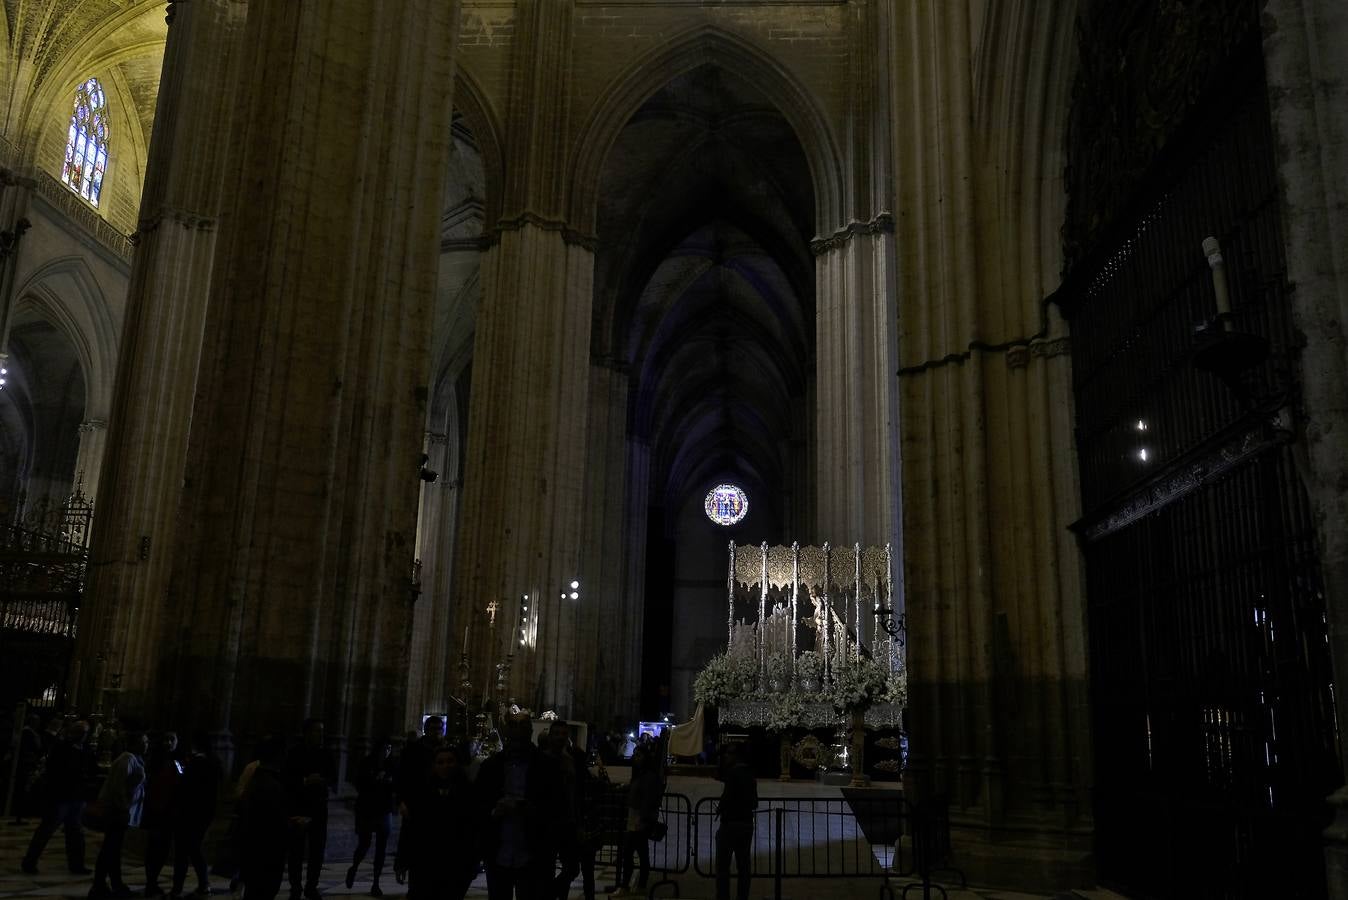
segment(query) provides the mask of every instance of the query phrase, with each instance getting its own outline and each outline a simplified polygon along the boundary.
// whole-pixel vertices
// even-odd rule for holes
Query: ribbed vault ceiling
[[[813,354],[813,266],[808,247],[814,213],[808,168],[800,143],[783,117],[757,92],[714,67],[702,67],[677,78],[653,95],[631,119],[605,161],[599,220],[600,251],[597,262],[595,352],[625,362],[632,375],[631,431],[650,442],[652,453],[652,500],[672,509],[719,477],[737,477],[773,492],[785,482],[789,441],[798,424]]]

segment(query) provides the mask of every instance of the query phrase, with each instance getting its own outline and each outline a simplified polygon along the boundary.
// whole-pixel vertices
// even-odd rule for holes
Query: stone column
[[[817,299],[817,495],[819,539],[840,543],[882,544],[896,540],[899,517],[898,418],[896,281],[892,218],[885,214],[845,227],[831,238],[815,242]]]
[[[82,492],[91,502],[97,495],[107,436],[107,421],[102,418],[88,418],[78,426],[79,444],[75,474],[76,482]]]
[[[102,488],[102,496],[93,495],[98,512],[91,553],[101,564],[90,569],[76,654],[81,659],[79,696],[96,705],[103,675],[122,674],[123,708],[143,712],[154,680],[150,663],[169,576],[176,514],[181,498],[204,322],[211,280],[232,116],[232,67],[246,6],[241,0],[191,0],[173,3],[142,203],[103,467],[106,477],[86,471]]]
[[[841,544],[882,544],[899,540],[898,388],[893,376],[899,367],[897,348],[897,281],[891,203],[893,153],[888,112],[890,105],[888,71],[892,28],[887,4],[858,4],[851,9],[852,81],[848,117],[852,129],[845,210],[850,220],[834,224],[836,231],[811,243],[816,257],[816,352],[817,540]]]
[[[644,555],[644,545],[630,529],[629,504],[635,502],[642,510],[649,487],[644,479],[637,481],[629,470],[632,456],[627,429],[630,378],[624,366],[610,359],[597,360],[591,365],[590,412],[587,427],[589,438],[585,494],[587,498],[581,568],[582,594],[573,658],[576,671],[576,713],[606,728],[616,712],[630,712],[631,707],[622,707],[615,690],[628,679],[622,674],[640,653],[642,606],[627,600],[642,596],[644,584],[628,582],[630,559]],[[634,643],[625,627],[633,618],[638,624]]]
[[[1315,512],[1327,606],[1331,658],[1337,685],[1348,679],[1348,533],[1342,525],[1348,518],[1348,358],[1345,354],[1348,295],[1348,190],[1345,186],[1348,158],[1348,8],[1335,0],[1270,0],[1263,7],[1262,25],[1267,79],[1275,142],[1281,213],[1294,321],[1306,344],[1300,354],[1300,380],[1305,421],[1301,425],[1307,457],[1307,490]],[[1329,798],[1336,811],[1334,822],[1324,835],[1329,897],[1348,897],[1348,789],[1346,785]],[[1336,711],[1339,734],[1348,733],[1348,706],[1339,698]]]
[[[408,0],[393,11],[361,0],[253,0],[240,46],[227,226],[220,233],[169,591],[163,601],[158,643],[144,654],[163,720],[234,733],[291,733],[305,716],[322,716],[338,750],[403,727],[419,463],[425,425],[431,312],[438,255],[439,203],[450,138],[451,62],[457,12],[439,0]]]
[[[572,0],[522,0],[516,6],[512,71],[506,121],[505,153],[512,161],[505,178],[502,216],[481,261],[482,294],[475,335],[462,525],[456,568],[456,602],[481,610],[493,599],[504,606],[505,628],[515,627],[522,593],[535,601],[536,632],[521,648],[517,630],[509,639],[514,655],[509,693],[527,704],[562,702],[543,664],[543,647],[554,654],[574,641],[574,617],[557,608],[561,587],[579,574],[586,449],[593,267],[593,241],[574,232],[562,218],[566,165],[564,143],[568,116],[567,79],[571,63]],[[472,618],[474,654],[474,682],[484,683],[491,657],[506,649],[492,646],[485,617]]]
[[[1088,884],[1092,876],[1084,608],[1079,554],[1067,529],[1078,506],[1072,431],[1070,358],[1065,336],[1043,309],[1061,258],[1053,223],[1061,222],[1061,161],[1063,93],[1061,35],[1071,35],[1072,5],[1045,11],[1026,3],[1003,11],[1026,27],[1014,29],[989,56],[977,59],[968,6],[935,2],[908,4],[895,23],[895,132],[899,261],[904,550],[903,564],[908,620],[910,766],[905,786],[918,801],[935,791],[948,796],[956,857],[971,881],[1063,888]],[[998,76],[974,81],[981,65]]]

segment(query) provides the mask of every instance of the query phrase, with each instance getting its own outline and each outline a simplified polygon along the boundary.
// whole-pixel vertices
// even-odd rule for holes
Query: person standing
[[[71,723],[47,749],[45,772],[39,792],[43,813],[21,864],[22,871],[28,874],[38,874],[38,861],[47,843],[58,827],[63,827],[69,872],[73,874],[89,874],[90,870],[85,865],[85,840],[82,824],[88,777],[94,766],[85,745],[89,730],[87,722],[81,720]]]
[[[741,757],[741,752],[733,743],[724,749],[720,777],[725,785],[716,811],[720,823],[715,838],[715,871],[717,900],[729,900],[730,863],[733,855],[737,874],[737,900],[748,900],[751,886],[750,853],[754,828],[754,815],[758,800],[756,782],[751,768]]]
[[[14,825],[26,825],[23,816],[31,811],[35,798],[30,790],[30,782],[44,751],[43,735],[40,729],[41,722],[37,714],[29,713],[25,718],[25,723],[20,733],[16,768],[14,774],[13,799]],[[53,721],[59,721],[58,717],[53,717]]]
[[[127,830],[140,824],[144,800],[146,773],[143,760],[148,748],[148,740],[143,733],[136,732],[129,735],[125,750],[113,760],[98,798],[104,809],[104,840],[95,864],[94,883],[88,896],[92,898],[121,897],[130,896],[130,890],[122,879],[121,869],[123,846]]]
[[[644,744],[633,754],[631,779],[627,796],[628,817],[619,852],[616,888],[611,892],[614,897],[629,897],[633,870],[632,858],[634,853],[638,860],[637,885],[638,892],[644,894],[647,886],[650,866],[649,842],[652,829],[658,821],[660,805],[665,790],[660,775],[660,763],[649,744]]]
[[[167,731],[162,733],[147,757],[145,795],[141,826],[147,833],[145,860],[146,883],[145,897],[162,897],[163,892],[159,885],[159,877],[170,855],[182,768],[176,756],[178,738],[175,732]]]
[[[445,725],[443,718],[436,716],[428,716],[423,723],[423,734],[419,739],[407,742],[403,748],[395,781],[395,789],[401,803],[404,798],[419,794],[422,786],[428,776],[433,757],[444,741]]]
[[[304,818],[294,815],[293,795],[281,771],[286,749],[281,738],[267,738],[258,744],[256,765],[240,797],[236,813],[238,829],[237,848],[244,900],[274,900],[280,890],[294,835],[308,825]]]
[[[204,851],[204,840],[215,815],[223,778],[219,761],[209,752],[209,742],[206,734],[194,733],[190,740],[190,754],[185,764],[179,790],[179,799],[173,825],[174,862],[173,875],[173,896],[182,896],[189,864],[194,870],[198,885],[195,896],[206,897],[210,895],[209,874]]]
[[[462,751],[444,745],[436,751],[429,775],[418,792],[404,799],[407,809],[399,839],[394,866],[400,884],[407,878],[409,886],[408,900],[463,900],[477,873],[480,857],[477,852],[480,829],[470,783],[460,763]]]
[[[526,712],[516,712],[505,718],[505,748],[482,763],[476,782],[479,808],[485,818],[485,855],[489,900],[538,900],[549,890],[555,857],[555,829],[558,805],[556,767],[531,741],[531,719]]]
[[[390,739],[385,738],[377,741],[369,754],[361,760],[354,781],[357,791],[355,806],[355,829],[358,839],[352,863],[346,874],[346,887],[353,888],[359,866],[374,840],[373,878],[369,894],[374,897],[383,897],[379,882],[385,864],[387,843],[392,823],[393,799],[393,776],[388,763],[392,747]]]
[[[324,862],[327,835],[329,795],[336,787],[336,767],[331,753],[323,747],[324,723],[318,719],[309,719],[304,722],[302,743],[294,748],[288,755],[283,773],[290,791],[294,808],[299,816],[308,820],[307,826],[292,836],[288,866],[292,900],[318,900],[322,896],[317,886]]]
[[[594,862],[598,846],[598,830],[596,804],[597,780],[588,770],[586,754],[572,745],[569,724],[558,719],[550,725],[547,737],[547,750],[559,772],[560,797],[557,835],[560,871],[552,882],[552,890],[548,895],[559,900],[567,900],[571,885],[577,875],[581,875],[585,900],[595,900]]]

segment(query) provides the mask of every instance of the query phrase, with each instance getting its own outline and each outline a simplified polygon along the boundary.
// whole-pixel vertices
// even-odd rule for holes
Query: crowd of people
[[[349,889],[368,878],[370,896],[380,897],[395,816],[401,828],[393,858],[393,874],[411,898],[460,899],[483,870],[491,900],[565,900],[579,875],[585,900],[595,900],[595,858],[603,842],[618,840],[617,879],[605,892],[616,898],[647,890],[650,867],[649,843],[656,835],[665,787],[663,751],[654,743],[637,744],[621,812],[610,807],[618,792],[608,784],[602,752],[592,772],[588,753],[573,744],[568,723],[554,720],[535,744],[529,714],[519,712],[502,722],[500,750],[475,766],[469,747],[446,741],[443,719],[429,717],[419,738],[407,741],[396,757],[392,740],[379,739],[349,771],[356,793],[354,806],[355,850],[344,879]],[[68,871],[94,875],[89,897],[165,896],[164,871],[172,862],[169,896],[210,896],[206,841],[225,787],[224,773],[203,734],[182,742],[173,731],[122,734],[104,766],[96,769],[86,721],[72,721],[42,734],[34,749],[26,803],[42,813],[20,867],[35,874],[50,838],[63,829]],[[282,737],[263,737],[238,777],[228,829],[215,840],[215,873],[230,875],[248,900],[277,898],[288,877],[291,900],[317,900],[328,835],[328,810],[338,788],[336,760],[325,744],[322,721],[305,721],[301,740],[289,747]],[[740,899],[747,897],[747,855],[756,796],[748,767],[740,765],[728,779],[717,851],[718,870],[734,856],[741,874]],[[134,893],[123,878],[123,846],[129,829],[144,831],[144,889]],[[100,829],[104,836],[93,870],[86,867],[84,827]],[[195,877],[195,893],[187,893],[189,874]],[[729,897],[718,876],[718,896]],[[90,785],[102,782],[90,800]]]

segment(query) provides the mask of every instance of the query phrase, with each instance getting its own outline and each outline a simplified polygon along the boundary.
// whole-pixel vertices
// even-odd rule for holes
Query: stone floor
[[[89,876],[73,876],[65,871],[64,846],[59,832],[48,846],[35,876],[20,872],[20,861],[35,825],[16,826],[7,821],[0,826],[0,897],[51,898],[84,898],[91,883]],[[838,878],[783,883],[783,897],[791,898],[821,898],[825,900],[843,900],[855,897],[879,897],[879,881],[874,879]],[[1042,900],[1072,898],[1087,900],[1119,900],[1120,895],[1105,891],[1084,891],[1059,895],[1018,892],[987,887],[971,887],[963,891],[952,886],[948,888],[948,900]],[[368,880],[358,881],[355,891],[344,886],[345,862],[327,864],[320,887],[327,896],[364,895],[369,887]],[[714,887],[709,879],[685,876],[678,881],[679,897],[686,898],[709,898],[714,897]],[[133,857],[130,847],[124,873],[128,884],[134,888],[142,887],[145,882],[138,855]],[[753,894],[755,900],[772,897],[773,885],[769,879],[755,882]],[[405,896],[405,888],[396,884],[389,874],[381,883],[388,897]],[[486,898],[485,879],[480,876],[467,896],[473,900]],[[100,840],[99,834],[89,834],[87,864],[92,865]],[[602,865],[596,876],[600,886],[612,883],[613,869]],[[212,882],[212,889],[222,896],[229,896],[228,881],[216,877]],[[656,888],[653,897],[673,897],[669,885]],[[369,879],[369,859],[362,868],[362,879]],[[574,899],[582,897],[578,881],[571,894]],[[919,889],[909,893],[909,898],[923,896]],[[941,896],[933,890],[932,897]]]

